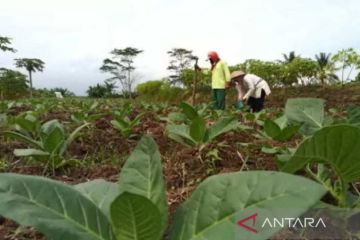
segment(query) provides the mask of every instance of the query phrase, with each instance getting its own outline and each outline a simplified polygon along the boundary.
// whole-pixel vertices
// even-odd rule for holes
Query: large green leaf
[[[360,106],[352,106],[354,107],[349,107],[349,109],[347,111],[347,119],[348,123],[350,123],[356,126],[360,127]]]
[[[219,175],[208,178],[202,183],[199,186],[192,195],[178,210],[175,216],[170,239],[175,240],[208,240],[231,239],[267,239],[280,229],[262,229],[261,225],[265,217],[271,217],[278,214],[278,211],[288,217],[296,217],[300,215],[313,205],[324,195],[326,191],[321,185],[306,178],[279,172],[261,171],[253,171],[251,172],[242,172]],[[259,214],[255,227],[259,230],[257,235],[237,225],[238,221],[255,213]]]
[[[190,120],[192,120],[196,118],[197,116],[198,118],[198,114],[195,108],[188,104],[184,102],[182,102],[179,106],[179,108],[181,108],[183,112],[187,117]]]
[[[208,135],[206,141],[210,141],[217,137],[218,136],[229,131],[237,129],[239,126],[239,121],[234,117],[227,117],[219,120],[212,126],[208,129]]]
[[[284,166],[282,170],[288,172],[294,172],[302,168],[310,162],[314,162],[325,163],[331,165],[337,173],[340,178],[347,182],[354,181],[360,179],[360,129],[354,126],[348,125],[337,125],[324,128],[315,133],[312,137],[307,139],[300,145],[295,153],[288,163]]]
[[[41,131],[47,135],[52,134],[50,133],[56,129],[56,128],[60,129],[64,134],[64,128],[62,124],[56,119],[52,120],[51,120],[45,123],[41,126]]]
[[[279,126],[273,121],[269,120],[266,120],[264,124],[264,130],[266,134],[267,135],[272,138],[274,139],[279,135],[281,134],[281,130]]]
[[[194,146],[198,143],[190,136],[190,130],[188,125],[182,124],[178,125],[172,124],[168,124],[166,127],[169,137],[170,138],[182,144],[187,145]]]
[[[285,110],[285,114],[288,119],[290,123],[302,124],[301,130],[300,130],[303,135],[308,136],[312,135],[315,132],[324,126],[325,115],[324,110],[324,99],[306,98],[296,98],[294,99],[289,99],[286,104]]]
[[[290,125],[281,130],[281,132],[275,139],[279,141],[286,141],[290,139],[297,133],[298,133],[301,127],[301,125]]]
[[[192,120],[190,127],[190,134],[191,138],[195,140],[198,144],[199,143],[203,142],[206,131],[206,124],[204,119],[200,116],[199,116]]]
[[[150,200],[145,197],[138,195],[125,192],[116,198],[111,205],[111,209],[110,214],[112,223],[117,240],[160,240],[162,232],[161,225],[159,223],[161,220],[160,214],[158,209]]]
[[[124,167],[122,168],[119,180],[119,188],[122,193],[127,192],[146,197],[154,203],[158,208],[160,212],[162,229],[164,229],[167,224],[167,203],[166,188],[164,181],[162,169],[161,157],[154,140],[148,136],[141,137],[141,139],[135,149],[125,163]]]
[[[80,193],[71,187],[56,181],[40,177],[19,175],[15,174],[0,174],[0,215],[12,219],[25,226],[33,226],[46,235],[48,239],[55,240],[73,239],[82,240],[110,240],[115,239],[109,222],[105,215],[89,200]]]
[[[64,143],[65,139],[64,132],[59,128],[55,128],[48,134],[50,135],[45,136],[43,140],[44,149],[48,152],[51,153],[59,149],[60,146]]]
[[[80,192],[94,203],[100,209],[104,212],[106,216],[110,217],[110,206],[113,200],[119,195],[119,191],[118,186],[116,183],[108,182],[102,179],[99,179],[87,182],[78,184],[73,187]]]
[[[31,114],[25,114],[27,115],[23,116],[16,117],[15,122],[20,128],[28,132],[32,132],[37,130],[36,129],[39,123],[36,118],[36,117]]]

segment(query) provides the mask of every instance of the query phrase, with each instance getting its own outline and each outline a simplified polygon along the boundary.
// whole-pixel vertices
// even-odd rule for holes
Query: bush
[[[178,87],[174,87],[172,86],[168,83],[163,80],[156,80],[154,81],[150,81],[140,84],[136,87],[137,93],[140,98],[140,99],[150,101],[163,101],[170,102],[175,101],[182,98],[183,96],[184,89]]]
[[[0,99],[10,99],[19,98],[24,96],[27,94],[28,88],[27,83],[26,76],[19,72],[8,69],[0,69]]]
[[[144,83],[140,84],[137,85],[136,90],[139,95],[150,95],[157,94],[162,86],[164,82],[161,80],[156,80],[152,81],[148,81]]]

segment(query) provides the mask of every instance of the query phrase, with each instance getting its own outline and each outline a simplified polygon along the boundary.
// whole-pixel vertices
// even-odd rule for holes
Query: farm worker
[[[208,60],[209,60],[211,64],[212,82],[212,92],[214,104],[214,108],[217,110],[224,110],[225,108],[226,90],[228,87],[229,89],[231,77],[230,72],[228,66],[224,61],[220,59],[219,55],[216,52],[212,51],[208,53]],[[196,63],[195,68],[196,70],[200,71],[202,70]]]
[[[238,93],[238,98],[237,96],[238,101],[242,101],[247,102],[253,112],[257,112],[261,111],[264,107],[265,97],[271,93],[270,87],[267,82],[263,79],[253,74],[247,74],[241,71],[234,71],[231,75],[231,80],[235,83],[235,87]]]

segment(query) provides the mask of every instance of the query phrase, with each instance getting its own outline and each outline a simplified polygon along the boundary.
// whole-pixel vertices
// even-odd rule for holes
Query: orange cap
[[[212,51],[208,53],[208,58],[214,61],[219,61],[220,59],[217,53],[218,52]]]

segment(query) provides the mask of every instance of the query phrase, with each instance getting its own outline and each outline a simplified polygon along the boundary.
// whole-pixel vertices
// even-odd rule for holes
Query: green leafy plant
[[[68,163],[65,159],[65,154],[69,146],[84,127],[89,125],[85,124],[75,129],[72,133],[68,134],[66,133],[63,125],[57,120],[53,120],[46,122],[39,127],[39,122],[35,121],[28,114],[28,118],[21,119],[21,124],[17,118],[17,123],[22,125],[22,130],[26,129],[30,132],[12,131],[4,131],[3,134],[9,137],[23,142],[29,145],[32,148],[20,149],[14,149],[14,156],[25,157],[31,157],[40,162],[46,165],[46,170],[49,166],[53,170],[62,167]],[[36,137],[31,136],[30,131],[36,132]]]
[[[200,152],[218,136],[225,133],[236,129],[239,125],[238,120],[234,117],[228,117],[220,119],[215,123],[211,126],[207,126],[204,118],[197,116],[188,124],[182,124],[178,125],[174,124],[168,124],[166,128],[170,138],[184,145],[196,147]]]
[[[348,108],[347,113],[347,122],[356,126],[360,127],[360,106],[352,106]]]
[[[91,105],[87,104],[82,104],[80,111],[75,112],[71,115],[71,119],[75,122],[79,124],[80,123],[92,122],[95,121],[104,116],[104,114],[98,113],[94,113],[94,110],[98,107],[99,103],[95,101]]]
[[[135,126],[139,125],[144,114],[144,113],[137,114],[135,118],[131,120],[127,115],[129,114],[131,108],[130,105],[124,105],[126,106],[122,109],[117,111],[115,111],[113,116],[114,118],[111,122],[111,123],[115,129],[119,130],[123,137],[125,138],[129,138],[133,134],[133,130]]]
[[[301,125],[289,125],[288,122],[287,118],[283,116],[273,121],[268,119],[269,120],[265,120],[264,125],[264,131],[266,135],[272,139],[279,141],[286,141],[292,138],[298,132],[301,127]]]
[[[291,124],[302,124],[300,131],[304,136],[310,136],[323,127],[329,125],[332,120],[325,116],[324,105],[324,99],[306,98],[295,98],[293,99],[289,99],[286,104],[285,111],[285,115]]]
[[[316,163],[331,167],[332,171],[334,171],[336,179],[335,181],[331,181],[329,173],[324,177],[315,177],[329,189],[329,191],[337,201],[339,206],[347,206],[347,192],[351,183],[360,179],[360,129],[354,126],[343,124],[345,125],[339,125],[326,127],[316,132],[312,137],[305,140],[298,148],[290,160],[286,163],[282,169],[283,171],[293,173],[303,168],[312,163]],[[324,175],[325,171],[324,167],[318,167],[319,174],[310,172],[312,176]],[[309,166],[306,169],[311,170]]]
[[[0,215],[12,219],[23,225],[34,227],[46,235],[49,239],[60,240],[65,239],[90,240],[94,239],[101,240],[134,240],[138,239],[151,240],[161,240],[167,225],[167,202],[160,155],[156,145],[152,138],[145,136],[140,141],[121,171],[119,183],[112,183],[101,180],[97,180],[85,183],[72,187],[60,182],[40,177],[5,173],[0,175]],[[326,192],[322,185],[302,177],[279,172],[254,171],[231,173],[214,176],[207,179],[199,185],[190,198],[177,209],[173,223],[170,227],[169,237],[173,240],[184,240],[207,239],[211,240],[226,239],[253,239],[254,235],[242,228],[237,227],[238,217],[244,212],[259,209],[282,209],[286,207],[287,217],[297,217],[313,206]],[[269,231],[260,232],[256,235],[256,239],[267,239],[280,229],[275,227]]]

